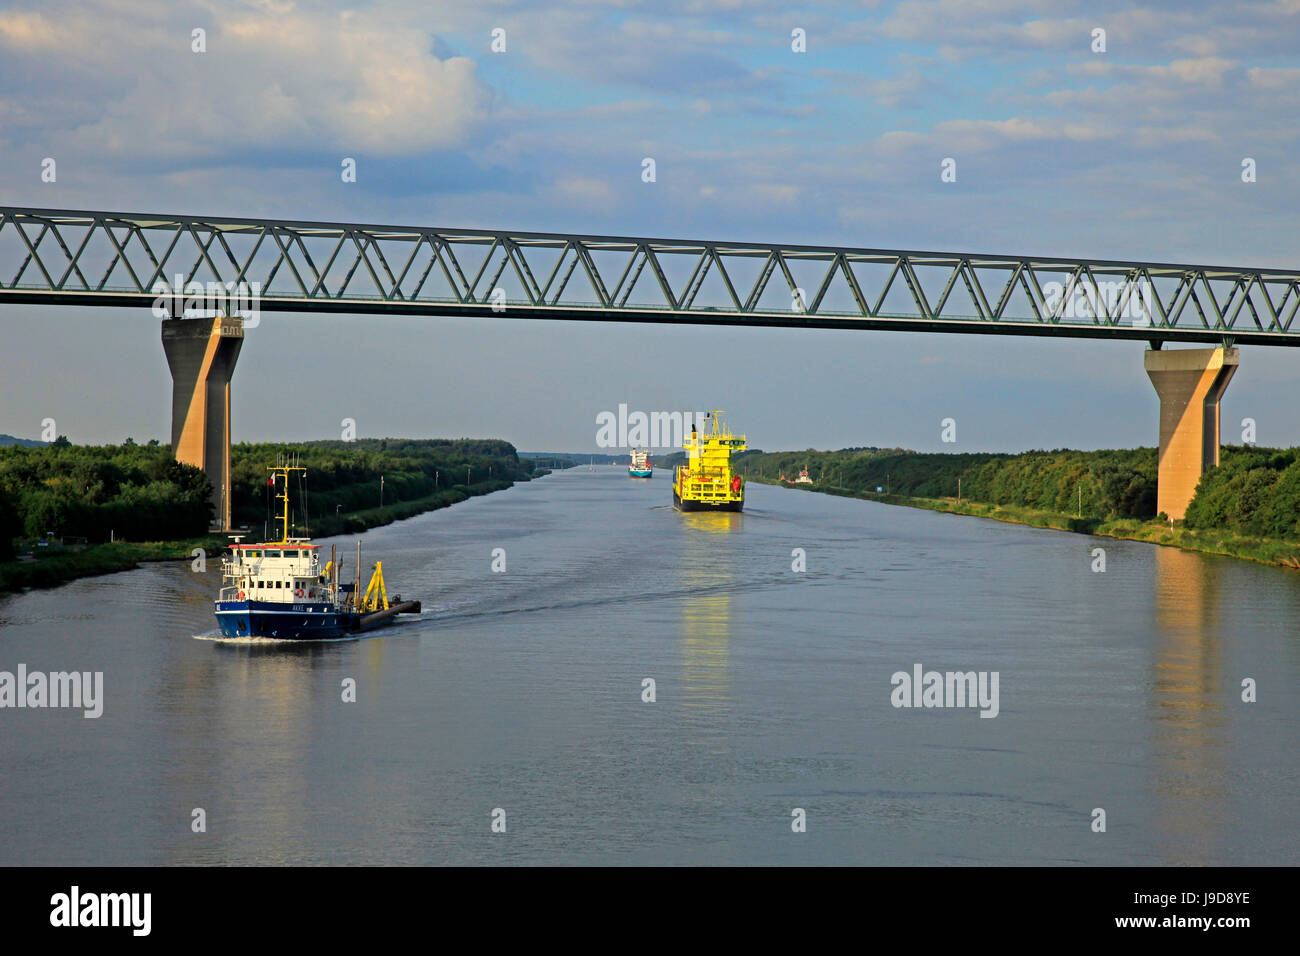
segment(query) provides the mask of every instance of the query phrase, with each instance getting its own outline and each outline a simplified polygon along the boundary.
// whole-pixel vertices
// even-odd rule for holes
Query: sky
[[[334,3],[46,0],[0,4],[0,205],[236,216],[1300,268],[1300,0],[1232,4],[969,0],[802,4],[738,0]],[[235,441],[338,439],[348,418],[362,437],[504,437],[522,450],[595,451],[600,412],[725,408],[729,423],[762,450],[871,446],[963,451],[1154,446],[1158,405],[1142,366],[1143,342],[992,336],[265,313],[244,344],[232,385]],[[77,444],[169,438],[170,386],[157,319],[146,309],[0,306],[0,433],[39,438],[46,418]],[[1242,347],[1241,366],[1222,403],[1223,441],[1239,443],[1242,419],[1254,419],[1260,445],[1300,445],[1300,354],[1286,348]],[[956,159],[956,181],[941,182],[942,159]],[[956,420],[956,444],[940,441],[945,418]],[[1257,181],[1242,182],[1242,159],[1254,159]],[[356,160],[356,182],[343,182],[342,159]],[[655,159],[655,182],[642,181],[643,158]],[[42,181],[44,159],[56,160],[55,182]]]

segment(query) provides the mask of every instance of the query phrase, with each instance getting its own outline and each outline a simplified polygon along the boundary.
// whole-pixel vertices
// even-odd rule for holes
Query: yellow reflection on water
[[[1214,845],[1221,835],[1218,823],[1228,811],[1223,783],[1227,769],[1224,762],[1222,648],[1219,641],[1220,615],[1220,587],[1218,562],[1170,547],[1155,547],[1155,645],[1153,649],[1153,695],[1156,822],[1168,839],[1166,852],[1172,863],[1197,864],[1215,862]]]
[[[727,534],[739,528],[743,521],[743,512],[723,512],[698,511],[694,512],[680,512],[679,515],[686,527],[695,532],[701,532],[713,534]]]
[[[731,543],[718,539],[738,529],[744,519],[741,513],[715,512],[687,512],[679,515],[687,529],[686,545],[678,563],[681,585],[685,592],[682,605],[683,619],[681,644],[682,660],[683,704],[696,709],[698,716],[710,719],[725,713],[731,697],[729,644],[731,636],[731,594],[729,589],[733,579]]]

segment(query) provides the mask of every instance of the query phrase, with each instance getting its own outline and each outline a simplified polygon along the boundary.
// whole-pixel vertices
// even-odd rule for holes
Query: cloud
[[[0,21],[0,40],[7,62],[0,75],[30,73],[37,58],[45,82],[22,93],[30,101],[55,103],[75,86],[95,119],[58,130],[53,146],[102,154],[118,161],[198,160],[247,152],[327,150],[340,154],[400,155],[465,145],[491,106],[492,94],[478,78],[476,62],[463,56],[440,59],[432,54],[432,37],[417,22],[373,11],[315,14],[288,4],[265,4],[253,9],[214,8],[198,20],[206,31],[206,53],[190,51],[191,14],[183,17],[161,4],[139,4],[155,16],[146,29],[99,6],[62,10],[56,26],[40,14],[6,14]]]
[[[939,94],[945,89],[945,84],[930,73],[912,67],[897,74],[882,78],[874,78],[861,81],[856,87],[856,91],[868,97],[877,105],[889,109],[919,106],[929,97]]]
[[[608,209],[614,202],[615,194],[608,181],[593,178],[575,177],[568,177],[558,181],[555,185],[556,196],[588,208]]]
[[[743,35],[694,24],[631,18],[616,19],[603,10],[558,7],[548,10],[527,10],[507,17],[509,35],[516,37],[511,55],[520,55],[541,71],[601,84],[652,90],[659,94],[698,96],[726,91],[752,91],[771,87],[771,80],[763,70],[745,66],[736,55],[748,43]]]
[[[0,43],[12,50],[35,52],[54,48],[57,44],[59,34],[51,22],[39,13],[21,12],[0,12]]]
[[[953,58],[1023,49],[1064,49],[1073,45],[1087,50],[1096,21],[1080,19],[1031,19],[1015,22],[1037,7],[1047,14],[1055,13],[1059,5],[1048,3],[1027,3],[1014,0],[903,0],[878,26],[880,35],[892,40],[918,41],[947,48]]]
[[[1300,90],[1300,68],[1251,68],[1246,72],[1251,85],[1259,89],[1276,90],[1287,90],[1291,91]]]
[[[1149,68],[1153,75],[1158,76],[1165,71],[1184,83],[1210,85],[1221,85],[1225,74],[1236,67],[1237,63],[1217,57],[1203,57],[1201,58],[1175,60],[1166,66]]]

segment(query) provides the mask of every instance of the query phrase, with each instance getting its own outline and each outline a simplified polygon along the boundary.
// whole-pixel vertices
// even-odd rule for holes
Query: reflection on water
[[[743,516],[738,513],[689,512],[680,515],[689,532],[678,566],[682,588],[688,592],[682,604],[683,615],[681,647],[683,663],[683,702],[703,724],[712,725],[716,731],[727,713],[731,695],[729,647],[732,613],[730,588],[733,577],[733,549],[717,539],[740,529]]]
[[[208,841],[220,850],[232,814],[256,814],[267,861],[289,861],[308,834],[304,827],[304,809],[310,802],[307,761],[302,758],[313,742],[320,703],[313,691],[317,666],[330,654],[330,645],[296,641],[241,645],[213,643],[214,655],[197,689],[209,703],[209,718],[206,722],[184,721],[173,723],[171,735],[178,761],[174,786],[183,791],[186,781],[208,777],[214,782],[207,794],[195,794],[196,806],[203,806],[208,815]],[[242,750],[251,749],[274,757],[265,760],[260,773],[249,776]],[[169,847],[170,862],[185,862],[193,853],[192,841],[182,838]],[[218,673],[223,692],[214,692],[214,672]],[[249,712],[258,715],[250,727]]]
[[[1224,776],[1229,772],[1225,764],[1223,703],[1231,689],[1224,686],[1221,663],[1218,563],[1203,556],[1167,547],[1154,549],[1156,641],[1153,651],[1154,685],[1153,702],[1155,819],[1168,838],[1167,845],[1180,864],[1208,864],[1218,858],[1219,823],[1227,812]]]

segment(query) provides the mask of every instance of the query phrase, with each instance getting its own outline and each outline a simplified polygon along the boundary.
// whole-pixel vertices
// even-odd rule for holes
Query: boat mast
[[[306,468],[298,465],[285,463],[267,467],[272,474],[270,484],[280,490],[274,497],[282,503],[282,509],[279,518],[282,525],[282,536],[280,541],[275,543],[285,544],[289,543],[289,495],[290,473],[295,472],[302,472],[305,476]]]

